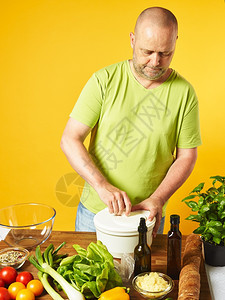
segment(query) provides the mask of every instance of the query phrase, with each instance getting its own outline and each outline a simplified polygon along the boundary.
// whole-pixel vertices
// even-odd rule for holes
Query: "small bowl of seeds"
[[[0,267],[2,268],[8,266],[10,266],[16,269],[19,269],[25,262],[29,255],[29,251],[27,249],[20,247],[8,247],[10,248],[5,248],[0,250]]]

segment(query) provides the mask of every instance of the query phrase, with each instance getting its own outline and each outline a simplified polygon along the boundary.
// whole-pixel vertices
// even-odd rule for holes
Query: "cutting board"
[[[66,245],[60,250],[60,253],[67,253],[68,255],[72,255],[76,253],[72,245],[76,243],[85,248],[89,245],[89,243],[96,240],[96,234],[94,233],[65,231],[53,231],[49,239],[40,247],[43,252],[50,242],[54,244],[55,248],[65,241]],[[153,241],[151,248],[152,252],[152,271],[158,271],[166,274],[167,252],[166,248],[167,236],[165,235],[158,235]],[[201,285],[200,300],[211,300],[210,292],[205,269],[204,263],[202,261],[200,270],[201,278]],[[27,261],[24,265],[19,271],[30,271],[37,279],[37,271],[34,266]],[[131,286],[130,296],[131,300],[144,300],[132,287],[130,280],[126,286]],[[175,280],[175,286],[173,290],[167,297],[171,297],[175,300],[177,299],[178,291],[178,282],[179,281]],[[53,299],[47,294],[45,293],[41,296],[36,299],[43,300],[48,300]],[[182,236],[182,253],[185,245],[186,236]],[[2,240],[0,243],[0,248],[6,247],[5,243]]]

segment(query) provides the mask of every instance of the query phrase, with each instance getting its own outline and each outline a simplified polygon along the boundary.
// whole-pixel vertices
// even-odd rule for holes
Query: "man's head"
[[[133,66],[138,76],[150,80],[156,80],[162,77],[167,71],[171,62],[175,50],[175,46],[177,38],[178,27],[176,18],[169,10],[159,7],[152,7],[143,11],[139,16],[137,20],[134,33],[130,33],[131,45],[133,49]]]

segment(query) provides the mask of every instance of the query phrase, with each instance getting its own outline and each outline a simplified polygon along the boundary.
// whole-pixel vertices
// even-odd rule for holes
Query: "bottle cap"
[[[170,216],[170,223],[175,225],[180,223],[180,216],[176,214],[174,214]]]
[[[140,220],[139,226],[138,227],[138,231],[141,232],[147,232],[147,229],[146,222],[145,218],[141,217]]]

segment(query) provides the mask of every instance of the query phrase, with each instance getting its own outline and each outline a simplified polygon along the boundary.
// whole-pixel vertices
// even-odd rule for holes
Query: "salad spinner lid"
[[[149,215],[149,211],[143,210],[142,210],[131,212],[129,216],[126,216],[125,213],[120,216],[114,215],[115,214],[110,214],[108,208],[105,208],[96,214],[94,218],[94,222],[95,226],[101,229],[113,232],[137,232],[140,221],[140,218],[143,217],[146,219],[146,224],[147,228],[152,227],[154,226],[155,222],[155,217],[151,222],[147,219]]]

